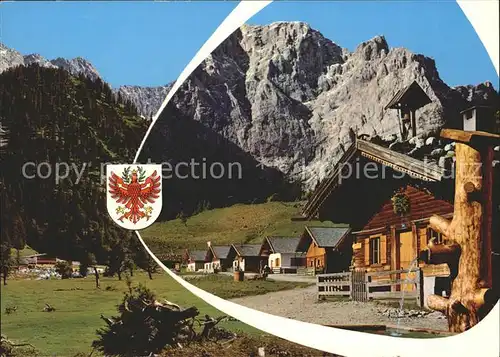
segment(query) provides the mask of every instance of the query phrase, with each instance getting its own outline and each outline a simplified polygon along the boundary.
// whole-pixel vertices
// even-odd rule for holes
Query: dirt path
[[[266,278],[269,280],[280,281],[297,282],[301,282],[310,283],[312,284],[316,283],[316,277],[310,276],[305,276],[294,274],[271,274]],[[246,279],[251,278],[258,274],[254,273],[251,273],[247,272],[246,271],[245,276]],[[221,274],[229,276],[233,276],[233,272],[222,272],[219,274]]]
[[[351,325],[360,324],[374,324],[397,325],[397,318],[393,318],[383,315],[384,306],[371,302],[365,303],[361,303],[350,301],[327,301],[317,302],[316,286],[306,288],[282,291],[263,295],[251,296],[234,299],[230,300],[242,305],[272,314],[312,323],[325,324]],[[434,313],[425,317],[401,318],[400,324],[405,327],[420,328],[425,328],[437,330],[447,330],[447,324],[446,319],[438,318],[441,314]]]

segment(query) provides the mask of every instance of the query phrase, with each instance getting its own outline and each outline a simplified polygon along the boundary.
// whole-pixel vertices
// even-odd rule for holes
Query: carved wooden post
[[[435,245],[431,242],[426,250],[421,253],[422,260],[432,264],[447,263],[450,268],[452,282],[450,298],[446,298],[436,295],[429,296],[427,302],[431,309],[440,311],[447,315],[449,330],[453,332],[462,332],[477,324],[493,307],[499,297],[492,290],[491,248],[492,198],[492,146],[500,141],[500,136],[484,132],[468,132],[459,130],[443,129],[440,136],[456,141],[456,147],[454,215],[451,222],[439,216],[430,217],[430,227],[446,236],[444,244]]]

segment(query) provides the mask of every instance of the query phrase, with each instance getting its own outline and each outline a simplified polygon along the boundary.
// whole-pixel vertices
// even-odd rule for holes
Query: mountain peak
[[[81,57],[77,57],[69,60],[64,58],[59,57],[49,62],[57,67],[63,68],[69,72],[74,75],[82,74],[91,79],[95,80],[100,77],[100,75],[93,65],[85,59]]]
[[[389,50],[389,46],[384,36],[382,35],[378,35],[367,41],[363,42],[358,46],[354,52],[356,54],[360,54],[364,60],[369,61],[382,56],[388,54]]]
[[[26,66],[33,64],[37,64],[43,67],[53,68],[58,67],[65,69],[73,75],[82,74],[91,79],[95,80],[100,77],[99,73],[91,63],[82,57],[78,57],[69,60],[61,57],[52,60],[48,60],[39,54],[35,53],[23,56],[22,54],[15,50],[8,47],[4,44],[0,42],[0,73],[1,73],[11,67],[20,66],[18,65]]]

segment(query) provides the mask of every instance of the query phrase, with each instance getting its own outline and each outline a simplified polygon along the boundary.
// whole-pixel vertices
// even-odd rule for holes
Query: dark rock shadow
[[[280,200],[294,200],[300,193],[300,185],[288,181],[279,170],[263,166],[248,153],[213,130],[199,122],[182,115],[173,105],[168,105],[158,119],[147,140],[137,162],[163,164],[163,207],[160,220],[173,219],[182,211],[185,215],[191,215],[204,209],[230,206],[237,203],[256,203],[263,202],[271,196]],[[217,179],[223,171],[224,175]]]

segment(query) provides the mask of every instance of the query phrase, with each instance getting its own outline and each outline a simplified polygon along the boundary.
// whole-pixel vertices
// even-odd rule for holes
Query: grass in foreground
[[[185,225],[180,219],[164,222],[159,222],[140,232],[150,248],[157,254],[168,253],[172,250],[187,249],[207,249],[207,241],[211,241],[213,245],[229,245],[235,243],[261,243],[265,236],[269,235],[288,236],[298,236],[302,234],[306,223],[298,221],[291,221],[291,218],[299,213],[300,209],[299,203],[270,202],[261,204],[238,204],[230,207],[208,210],[188,218]],[[313,226],[337,226],[330,222],[308,221],[307,224]]]
[[[125,280],[119,281],[115,278],[101,278],[101,289],[95,289],[93,277],[84,279],[52,280],[13,280],[1,288],[1,331],[10,339],[19,343],[30,343],[40,351],[39,356],[50,356],[67,357],[74,356],[78,353],[90,353],[92,341],[96,338],[96,330],[104,325],[99,315],[112,316],[117,314],[116,307],[120,302],[127,288]],[[200,311],[200,315],[220,316],[222,313],[208,305],[190,293],[165,274],[155,274],[153,280],[149,280],[145,274],[137,273],[132,278],[134,287],[141,283],[155,292],[159,299],[166,299],[185,307],[196,306]],[[239,296],[246,294],[256,294],[292,288],[304,285],[299,283],[250,281],[240,282],[233,282],[230,277],[216,276],[208,278],[199,278],[190,281],[198,286],[225,298]],[[220,327],[251,334],[260,333],[248,325],[236,321],[223,322]],[[46,302],[56,308],[55,312],[42,312]],[[5,307],[17,306],[17,312],[5,315]]]
[[[228,299],[246,296],[259,295],[267,293],[298,288],[303,288],[311,285],[311,283],[298,282],[280,281],[245,280],[242,282],[234,282],[232,277],[224,275],[208,275],[205,277],[188,279],[194,285],[195,285],[220,297]]]

